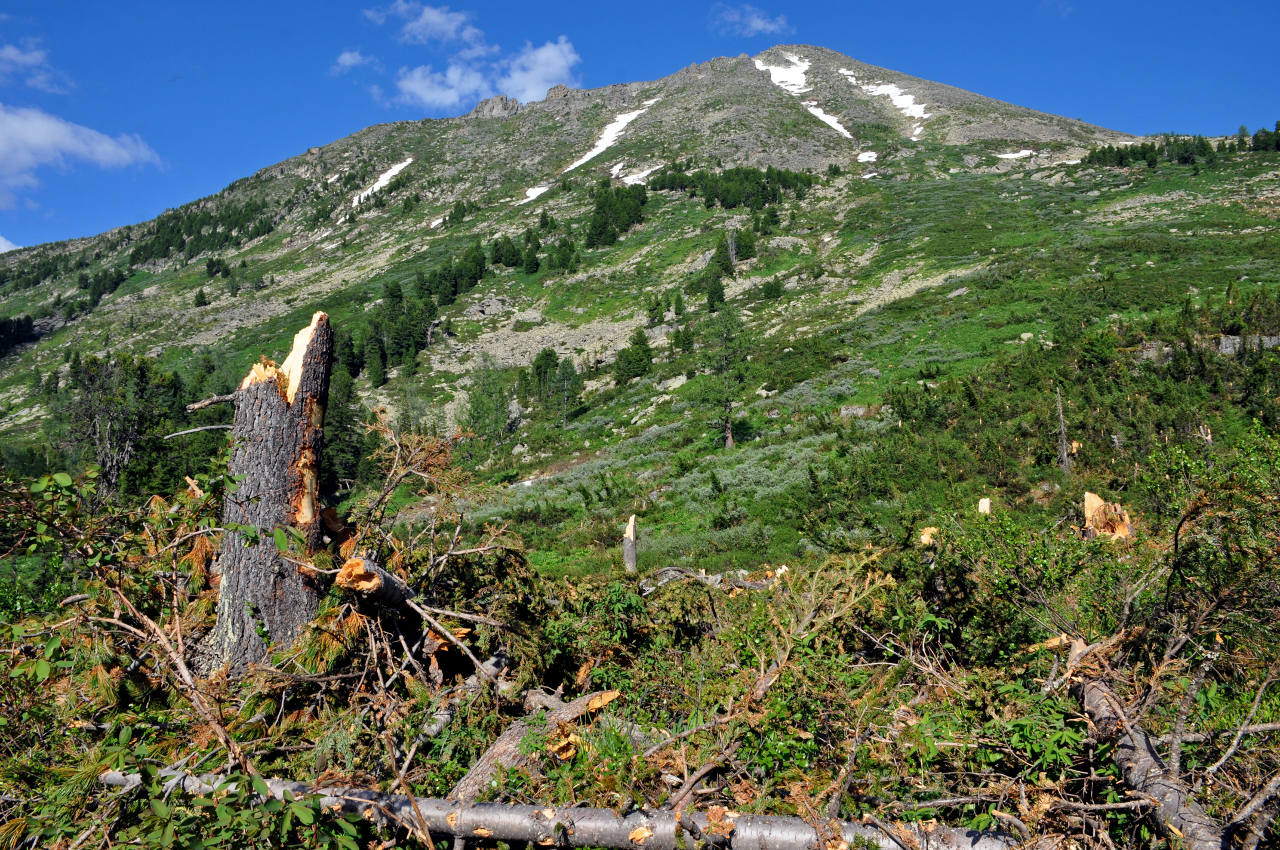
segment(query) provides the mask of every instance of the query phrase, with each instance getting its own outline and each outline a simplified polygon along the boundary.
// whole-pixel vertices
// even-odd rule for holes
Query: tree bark
[[[635,574],[638,568],[637,553],[637,544],[636,517],[633,513],[630,518],[622,539],[622,553],[625,572],[629,574]]]
[[[640,810],[623,816],[611,809],[562,806],[469,803],[433,798],[414,798],[349,787],[320,789],[306,783],[271,778],[264,780],[271,797],[320,797],[321,807],[361,815],[380,825],[400,824],[426,835],[532,844],[542,847],[599,847],[623,850],[691,850],[714,847],[726,850],[815,850],[837,846],[839,841],[855,846],[900,850],[904,848],[963,850],[1011,850],[1020,843],[1009,833],[958,829],[936,824],[907,823],[878,826],[838,821],[822,824],[821,833],[802,818],[743,814],[714,807],[704,814]],[[173,777],[173,786],[191,794],[210,794],[216,787],[219,777],[182,775],[179,771],[165,770],[160,775]],[[109,772],[99,777],[103,784],[130,789],[142,784],[140,775]]]
[[[1115,736],[1114,759],[1129,787],[1151,798],[1157,805],[1156,811],[1161,825],[1168,833],[1181,837],[1183,846],[1189,850],[1221,850],[1224,846],[1223,828],[1205,812],[1185,785],[1167,772],[1153,742],[1144,730],[1128,721],[1123,712],[1123,704],[1111,688],[1101,681],[1089,680],[1078,687],[1087,714],[1102,736]]]
[[[236,676],[265,656],[270,644],[291,644],[316,615],[320,593],[314,575],[283,557],[273,537],[277,528],[293,528],[302,535],[307,553],[319,549],[324,537],[317,496],[318,469],[323,437],[323,423],[333,352],[333,334],[326,315],[317,311],[310,325],[296,335],[289,357],[279,368],[268,361],[255,365],[234,395],[233,445],[229,471],[236,488],[225,496],[223,526],[256,528],[256,541],[238,529],[224,533],[216,566],[220,579],[216,626],[201,649],[200,666],[206,673],[224,665]]]

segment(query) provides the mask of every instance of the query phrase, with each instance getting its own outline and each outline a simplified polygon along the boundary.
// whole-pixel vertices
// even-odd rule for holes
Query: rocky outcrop
[[[503,118],[512,116],[521,111],[522,107],[519,101],[504,94],[500,94],[493,97],[480,101],[471,112],[468,117],[479,118]]]

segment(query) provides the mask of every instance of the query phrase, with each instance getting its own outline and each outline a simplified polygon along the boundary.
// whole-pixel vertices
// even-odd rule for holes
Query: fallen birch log
[[[1204,811],[1187,786],[1167,771],[1154,743],[1144,730],[1129,721],[1125,714],[1122,701],[1108,685],[1098,680],[1088,680],[1078,687],[1086,713],[1102,736],[1115,738],[1114,759],[1127,785],[1133,790],[1148,796],[1157,806],[1155,813],[1166,832],[1181,839],[1181,846],[1191,850],[1221,850],[1225,844],[1223,828]]]
[[[381,825],[393,823],[422,836],[528,843],[545,847],[598,847],[622,850],[692,850],[713,847],[729,850],[824,850],[840,844],[898,850],[905,846],[922,850],[1011,850],[1019,842],[1007,833],[966,830],[915,823],[874,825],[837,821],[813,825],[797,817],[741,814],[718,807],[697,813],[641,810],[622,815],[611,809],[457,802],[439,798],[414,798],[357,788],[317,788],[310,784],[273,778],[263,780],[272,798],[319,796],[321,807],[362,816]],[[209,794],[219,789],[219,777],[183,775],[180,771],[162,771],[160,775],[174,777],[173,787],[190,794]],[[99,776],[105,785],[130,789],[140,786],[140,775],[111,772]]]

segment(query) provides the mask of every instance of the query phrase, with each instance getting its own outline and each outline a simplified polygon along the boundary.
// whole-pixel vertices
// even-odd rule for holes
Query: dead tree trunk
[[[1087,715],[1101,734],[1115,737],[1114,761],[1121,770],[1125,782],[1131,789],[1148,797],[1157,805],[1156,811],[1160,824],[1168,834],[1176,835],[1187,850],[1220,850],[1224,845],[1223,828],[1203,810],[1183,782],[1168,772],[1152,741],[1142,728],[1130,722],[1124,712],[1123,704],[1113,690],[1100,680],[1086,680],[1078,689]]]
[[[633,513],[630,518],[622,539],[622,553],[625,572],[629,574],[635,574],[638,568],[637,553],[637,540],[636,517]]]
[[[317,788],[307,783],[271,778],[263,780],[270,798],[319,798],[320,807],[362,816],[382,827],[397,825],[411,830],[419,837],[434,836],[476,841],[570,848],[600,847],[627,850],[812,850],[849,845],[889,850],[943,848],[950,850],[1011,850],[1019,843],[1008,833],[965,830],[932,823],[869,824],[834,821],[813,825],[798,817],[741,814],[721,808],[689,813],[641,810],[622,815],[611,809],[565,806],[477,803],[387,794],[362,788],[340,787]],[[189,794],[207,795],[218,788],[221,777],[185,775],[166,768],[159,776],[171,779],[174,788]],[[132,789],[143,783],[140,775],[109,772],[99,776],[104,785]]]
[[[249,526],[256,534],[235,530],[224,533],[217,563],[220,579],[216,626],[202,648],[200,663],[206,672],[227,664],[234,675],[265,656],[270,644],[291,644],[316,614],[320,592],[312,573],[283,557],[274,538],[275,529],[292,528],[300,532],[309,553],[322,544],[323,532],[317,496],[318,469],[333,349],[333,335],[326,314],[317,311],[310,325],[296,335],[290,355],[279,368],[268,361],[255,365],[234,395],[233,445],[229,471],[236,489],[228,489],[223,512],[224,527]]]
[[[1071,468],[1071,462],[1060,388],[1055,387],[1059,443],[1058,450],[1060,467],[1064,475],[1070,474]]]

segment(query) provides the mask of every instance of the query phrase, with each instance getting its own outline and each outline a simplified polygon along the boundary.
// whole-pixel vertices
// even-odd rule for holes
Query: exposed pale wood
[[[725,850],[815,850],[837,846],[840,841],[856,846],[898,850],[904,845],[914,848],[950,848],[954,850],[1010,850],[1019,843],[1008,833],[956,829],[934,823],[870,824],[833,821],[821,825],[821,832],[801,818],[742,814],[714,806],[705,812],[636,811],[623,816],[611,809],[460,802],[446,799],[413,798],[348,787],[318,788],[308,784],[273,778],[264,780],[271,797],[319,797],[321,807],[360,815],[378,824],[395,823],[412,829],[420,836],[526,843],[541,847],[601,847],[622,850],[697,850],[716,846]],[[217,776],[183,776],[177,771],[161,771],[161,776],[175,776],[174,788],[189,794],[208,794],[217,788]],[[139,775],[108,772],[99,779],[111,787],[134,788],[142,783]]]
[[[466,775],[450,791],[448,799],[468,801],[477,799],[501,770],[530,766],[531,757],[521,752],[521,743],[532,728],[533,714],[548,708],[546,723],[553,731],[561,724],[573,723],[586,714],[604,706],[619,694],[615,691],[586,694],[568,703],[557,701],[550,703],[545,695],[532,692],[526,697],[526,709],[530,711],[531,717],[513,722],[472,766]]]
[[[637,544],[636,515],[632,514],[629,520],[622,539],[622,549],[624,568],[629,575],[637,572]]]
[[[300,533],[309,552],[322,545],[324,529],[318,502],[318,467],[323,441],[323,423],[333,351],[333,334],[326,315],[318,311],[309,326],[298,333],[285,366],[277,367],[267,361],[255,365],[234,395],[233,445],[229,471],[237,486],[224,498],[223,525],[231,529],[223,537],[216,566],[220,576],[217,624],[200,650],[200,666],[206,673],[225,664],[235,676],[263,658],[270,644],[291,644],[316,615],[320,591],[313,572],[281,556],[273,537],[276,528],[291,527]],[[256,529],[256,539],[238,529],[245,526]]]

